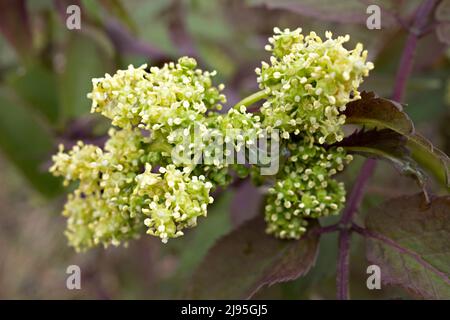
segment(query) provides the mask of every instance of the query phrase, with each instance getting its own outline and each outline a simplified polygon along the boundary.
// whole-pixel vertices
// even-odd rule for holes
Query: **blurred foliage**
[[[262,48],[274,26],[313,30],[321,34],[327,29],[336,34],[351,34],[353,42],[363,42],[376,66],[363,87],[387,99],[391,95],[397,67],[406,34],[399,21],[408,22],[419,1],[374,0],[382,7],[382,30],[369,30],[365,27],[366,1],[351,0],[338,2],[329,0],[312,1],[236,0],[156,0],[46,1],[0,0],[0,178],[3,182],[0,188],[0,284],[0,298],[171,298],[180,296],[193,272],[215,241],[231,229],[236,217],[228,217],[234,192],[222,194],[206,220],[184,238],[165,246],[145,237],[128,248],[101,249],[77,256],[67,246],[62,233],[64,220],[56,215],[61,209],[63,196],[59,181],[47,173],[51,155],[57,148],[58,143],[73,144],[79,139],[102,145],[106,127],[99,118],[89,116],[90,105],[86,95],[91,88],[91,79],[133,64],[147,63],[158,65],[184,54],[194,55],[204,69],[217,69],[220,80],[227,84],[226,92],[231,105],[256,87],[254,69],[267,55]],[[450,108],[445,101],[450,70],[448,2],[443,0],[436,14],[437,31],[432,30],[419,41],[412,78],[408,82],[405,110],[425,136],[449,153],[450,137],[448,123]],[[307,276],[289,283],[275,285],[258,293],[257,298],[314,299],[335,298],[335,266],[337,246],[336,234],[321,237],[319,256],[315,266]],[[394,169],[385,164],[380,164],[363,203],[361,215],[388,197],[418,191],[407,178],[397,176]],[[367,290],[365,284],[367,264],[361,239],[356,234],[352,248],[352,298],[391,298],[408,297],[405,292],[389,288],[376,292]],[[65,268],[71,264],[79,264],[83,271],[83,291],[73,292],[65,289]],[[68,30],[65,25],[67,4],[78,3],[82,9],[82,30]],[[359,166],[356,160],[354,165],[340,176],[347,186],[351,185]],[[244,201],[257,203],[261,197],[249,197]]]

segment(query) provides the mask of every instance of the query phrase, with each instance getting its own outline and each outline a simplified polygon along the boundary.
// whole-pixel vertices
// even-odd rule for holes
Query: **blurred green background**
[[[376,67],[363,87],[387,98],[391,95],[396,70],[406,35],[399,21],[408,22],[420,1],[370,1],[383,7],[381,30],[369,30],[365,27],[367,2],[360,0],[333,1],[327,0],[283,1],[269,0],[208,0],[172,1],[168,0],[20,1],[0,0],[0,298],[179,298],[192,273],[215,240],[245,220],[259,213],[262,192],[246,184],[221,194],[205,220],[183,237],[162,245],[158,240],[146,236],[124,248],[95,249],[83,254],[77,254],[67,246],[64,236],[65,221],[60,215],[65,196],[60,181],[46,172],[59,142],[69,146],[80,140],[102,145],[109,122],[90,113],[90,101],[85,97],[91,88],[91,78],[114,72],[131,64],[159,65],[183,55],[191,55],[197,58],[202,69],[218,70],[217,83],[225,82],[229,106],[256,89],[255,69],[268,55],[263,48],[274,27],[302,27],[305,32],[315,31],[322,36],[327,29],[336,34],[351,34],[351,45],[362,41]],[[420,40],[412,76],[407,87],[406,110],[415,122],[418,130],[449,154],[450,148],[449,107],[446,100],[450,70],[449,33],[450,14],[435,17],[438,31],[432,30]],[[322,238],[319,258],[315,268],[305,277],[291,283],[276,285],[257,294],[256,298],[295,299],[335,298],[335,267],[337,244],[336,235],[328,235]],[[418,191],[411,181],[397,175],[392,167],[382,162],[370,184],[361,213],[389,197]],[[375,292],[366,289],[366,262],[364,256],[364,244],[355,234],[352,249],[351,289],[353,298],[406,298],[408,293],[388,288]],[[78,264],[82,270],[82,290],[67,291],[65,284],[67,265]],[[66,7],[75,3],[81,7],[81,30],[68,30]],[[358,159],[340,178],[350,186],[362,161]]]

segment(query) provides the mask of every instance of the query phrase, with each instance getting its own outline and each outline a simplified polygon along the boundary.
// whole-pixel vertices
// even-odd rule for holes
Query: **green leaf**
[[[86,96],[92,89],[92,78],[97,77],[102,77],[107,70],[107,65],[106,63],[109,58],[105,52],[101,51],[98,43],[93,41],[93,39],[82,33],[72,32],[66,52],[66,65],[60,80],[60,97],[62,109],[62,114],[63,120],[72,119],[90,112],[90,101]]]
[[[218,241],[211,249],[193,276],[187,295],[191,299],[232,299],[249,298],[264,286],[296,279],[308,272],[315,262],[318,250],[319,236],[311,232],[298,241],[281,241],[265,233],[265,223],[261,216],[248,221]]]
[[[21,96],[29,105],[40,113],[52,123],[57,121],[59,114],[59,109],[57,92],[55,90],[57,83],[54,73],[38,63],[30,65],[22,72],[10,76],[8,80],[9,85],[14,89],[18,96]]]
[[[370,211],[366,218],[366,229],[363,233],[367,238],[367,257],[370,262],[381,267],[381,281],[385,284],[400,286],[423,298],[434,299],[450,299],[450,197],[436,197],[427,205],[421,194],[392,199],[379,207]]]
[[[56,194],[61,190],[59,181],[47,172],[46,164],[50,159],[50,155],[54,150],[54,142],[51,134],[46,129],[22,103],[11,92],[4,88],[0,88],[0,149],[16,166],[36,189],[46,196],[52,196]]]
[[[411,156],[411,152],[406,146],[408,141],[406,137],[394,131],[387,129],[378,130],[374,129],[366,131],[367,130],[362,129],[345,138],[340,142],[333,145],[334,146],[343,146],[349,153],[358,154],[367,157],[376,158],[389,161],[403,174],[411,176],[416,179],[420,187],[424,190],[425,182],[425,178],[424,174],[416,162]]]
[[[431,172],[440,182],[450,186],[450,181],[449,166],[450,160],[446,154],[433,146],[430,142],[420,135],[416,133],[412,121],[404,111],[401,105],[394,101],[382,98],[376,97],[373,92],[362,92],[361,99],[352,102],[348,104],[344,113],[346,116],[346,124],[356,124],[372,128],[389,129],[407,138],[407,146],[411,153],[411,157],[424,168]]]
[[[412,156],[419,165],[427,170],[432,173],[436,177],[438,181],[450,188],[450,174],[449,170],[450,164],[450,159],[444,152],[433,146],[431,142],[424,137],[418,134],[414,134],[407,142],[408,147],[411,151]]]

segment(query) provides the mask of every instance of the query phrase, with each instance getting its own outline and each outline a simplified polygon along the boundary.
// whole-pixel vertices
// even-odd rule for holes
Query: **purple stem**
[[[362,167],[355,183],[352,189],[346,208],[345,208],[341,219],[340,224],[346,227],[351,222],[354,215],[357,211],[360,204],[364,196],[365,188],[376,167],[376,159],[367,159],[364,163]]]
[[[364,195],[364,190],[376,167],[376,160],[372,159],[367,159],[363,165],[351,192],[350,196],[340,222],[341,229],[339,237],[339,253],[337,267],[337,298],[343,300],[349,299],[349,288],[348,290],[349,277],[350,228],[352,220],[361,202]],[[418,39],[422,33],[422,30],[426,27],[427,19],[438,1],[436,0],[426,0],[421,3],[416,12],[412,26],[409,30],[409,34],[405,44],[397,72],[392,98],[397,101],[401,102],[405,91],[407,81],[411,73],[413,65],[414,55],[417,45]]]
[[[339,224],[342,228],[339,235],[339,252],[337,268],[337,299],[342,300],[347,300],[349,297],[349,291],[348,287],[349,279],[349,263],[350,241],[350,234],[349,225],[363,198],[366,185],[374,171],[376,166],[376,160],[372,159],[368,159],[364,163],[353,187],[346,207],[344,210],[342,217]]]
[[[349,281],[349,276],[350,240],[350,234],[349,230],[342,230],[339,234],[339,255],[337,267],[337,277],[336,281],[337,291],[337,299],[342,300],[349,300],[349,289],[348,285]]]
[[[339,224],[333,224],[333,225],[321,227],[317,229],[316,230],[317,233],[320,234],[330,233],[338,231],[340,228],[339,229]]]
[[[426,27],[427,19],[437,2],[437,0],[426,0],[419,6],[416,12],[415,18],[409,32],[400,62],[395,81],[395,84],[392,98],[397,101],[402,101],[407,81],[411,73],[413,66],[413,62],[418,40]]]

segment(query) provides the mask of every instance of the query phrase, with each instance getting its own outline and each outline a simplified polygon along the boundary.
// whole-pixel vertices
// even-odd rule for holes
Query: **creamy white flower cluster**
[[[212,77],[216,72],[204,72],[196,68],[196,62],[193,58],[182,57],[177,64],[169,63],[160,68],[152,67],[148,73],[145,65],[138,68],[130,67],[126,70],[119,70],[115,75],[93,80],[93,90],[88,96],[92,101],[92,112],[98,112],[110,119],[117,129],[111,129],[104,149],[80,142],[66,153],[62,145],[53,159],[54,164],[50,170],[54,175],[64,177],[64,184],[74,181],[79,183],[77,188],[69,197],[64,209],[64,215],[68,217],[67,235],[70,243],[79,251],[98,244],[115,245],[138,236],[146,226],[148,234],[160,237],[163,242],[183,234],[183,229],[196,225],[198,217],[207,215],[207,206],[214,201],[209,194],[213,187],[229,183],[231,179],[230,169],[241,172],[245,166],[225,163],[197,164],[196,162],[174,163],[173,153],[186,151],[185,156],[192,158],[200,151],[207,155],[216,138],[211,132],[216,132],[224,138],[227,130],[235,128],[248,132],[258,132],[260,125],[259,117],[246,112],[245,108],[230,111],[226,114],[217,113],[226,98],[220,92],[224,85],[212,86]],[[236,150],[245,147],[249,139],[246,135],[232,145]],[[191,141],[184,150],[186,140]]]
[[[290,154],[283,169],[278,175],[274,186],[270,188],[265,211],[265,217],[267,224],[267,232],[275,235],[280,238],[298,239],[306,230],[308,219],[337,214],[342,208],[345,202],[345,189],[343,183],[337,181],[332,177],[344,168],[352,159],[352,155],[346,155],[342,147],[326,150],[321,146],[311,145],[304,143],[288,143],[288,149]]]
[[[262,67],[256,69],[260,88],[265,90],[267,98],[261,109],[263,127],[281,129],[281,138],[285,139],[285,149],[288,155],[274,185],[270,190],[265,212],[267,231],[281,238],[299,238],[306,230],[308,219],[339,213],[345,202],[345,190],[343,184],[336,181],[332,176],[344,169],[344,165],[351,161],[351,156],[347,156],[342,148],[334,149],[326,146],[342,140],[344,135],[342,129],[345,119],[343,112],[347,103],[360,98],[358,87],[373,67],[372,62],[366,62],[367,54],[360,43],[352,50],[345,49],[344,44],[349,41],[349,36],[333,38],[331,32],[327,32],[325,41],[312,32],[304,36],[299,29],[291,31],[274,28],[275,35],[270,38],[266,50],[272,52],[269,63],[263,62]]]
[[[140,174],[136,178],[137,185],[133,192],[131,201],[131,205],[135,212],[141,212],[146,216],[144,223],[148,228],[147,233],[151,235],[159,236],[165,244],[169,237],[177,237],[183,235],[183,229],[186,228],[196,226],[198,216],[207,216],[207,205],[213,202],[213,198],[208,195],[213,187],[212,183],[206,180],[204,175],[197,176],[189,174],[189,170],[180,171],[173,165],[159,168],[158,173],[153,173],[151,165],[147,163],[144,173]]]
[[[209,72],[196,69],[197,62],[193,58],[183,57],[176,63],[167,63],[162,68],[151,67],[147,73],[147,64],[135,69],[131,64],[127,70],[120,70],[113,76],[106,74],[104,78],[93,79],[93,91],[87,96],[92,99],[92,112],[98,112],[111,119],[113,125],[124,128],[135,127],[154,131],[163,130],[168,130],[172,127],[179,127],[184,128],[196,121],[201,121],[207,111],[221,109],[222,105],[226,100],[224,95],[219,92],[224,88],[223,83],[217,87],[212,85],[212,78],[217,72]]]
[[[63,215],[68,217],[66,234],[71,245],[80,250],[100,244],[106,245],[110,244],[117,245],[121,242],[135,237],[142,228],[142,218],[140,214],[131,210],[130,203],[132,193],[135,188],[135,179],[141,167],[146,163],[150,144],[150,139],[141,135],[140,130],[132,129],[116,130],[112,128],[109,132],[110,139],[106,142],[104,150],[94,145],[86,145],[80,142],[66,153],[62,144],[58,153],[53,156],[53,166],[49,169],[54,175],[64,177],[64,184],[68,185],[72,181],[79,181],[79,186],[69,196],[64,208]]]
[[[343,136],[341,127],[345,122],[345,116],[341,114],[348,102],[360,98],[358,88],[363,79],[373,67],[372,62],[366,62],[367,52],[363,50],[362,44],[358,43],[353,50],[348,50],[342,45],[349,40],[349,36],[340,36],[333,40],[331,31],[326,33],[326,40],[323,40],[313,32],[305,36],[301,32],[300,28],[293,31],[274,28],[275,35],[270,38],[266,50],[271,51],[270,63],[263,62],[262,67],[256,69],[260,88],[266,90],[268,98],[261,108],[264,126],[282,129],[282,138],[289,139],[291,134],[304,136],[311,140],[320,144],[329,143],[342,140]]]
[[[263,182],[275,178],[275,182],[269,193],[265,209],[267,232],[283,239],[297,239],[305,232],[309,219],[338,213],[345,201],[345,188],[333,177],[352,160],[343,149],[330,146],[343,138],[344,111],[346,103],[359,98],[358,87],[373,65],[366,61],[367,54],[359,43],[352,51],[343,47],[349,36],[334,38],[328,32],[324,41],[313,32],[306,36],[301,33],[301,29],[280,31],[277,27],[266,49],[272,52],[270,63],[264,63],[256,71],[261,91],[246,99],[252,103],[259,99],[265,99],[259,112],[249,113],[245,104],[239,104],[223,115],[218,112],[226,101],[222,85],[214,86],[212,78],[216,73],[199,70],[194,59],[186,57],[160,67],[132,67],[101,78],[93,79],[93,90],[88,96],[92,101],[92,112],[98,112],[111,120],[113,127],[104,148],[79,143],[66,153],[63,146],[53,158],[54,164],[50,170],[54,175],[63,177],[65,186],[74,181],[78,183],[64,207],[64,214],[68,219],[67,234],[70,244],[80,251],[99,244],[116,245],[137,237],[146,230],[163,241],[183,235],[185,229],[195,226],[199,218],[207,215],[208,205],[212,203],[211,191],[218,186],[226,186],[232,179],[234,171],[241,179],[251,172],[256,181]],[[273,132],[275,128],[281,130],[281,138],[269,143],[281,143],[277,155],[280,165],[280,171],[269,179],[254,173],[259,169],[228,159],[231,144],[232,154],[250,150],[257,138]],[[216,157],[223,152],[222,161]]]

